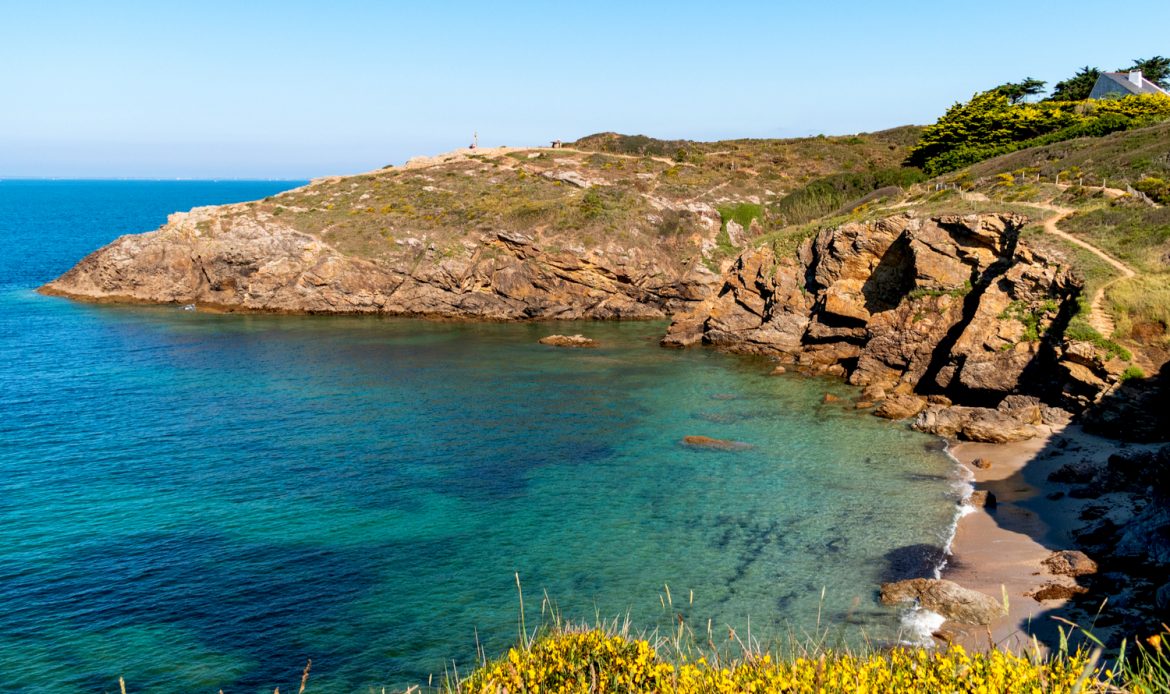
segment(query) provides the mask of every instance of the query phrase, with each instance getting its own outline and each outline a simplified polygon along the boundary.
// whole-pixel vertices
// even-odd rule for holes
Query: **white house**
[[[1144,77],[1141,71],[1136,70],[1128,72],[1105,72],[1100,74],[1090,94],[1090,99],[1120,98],[1132,95],[1161,93],[1159,94],[1168,94],[1165,90]]]

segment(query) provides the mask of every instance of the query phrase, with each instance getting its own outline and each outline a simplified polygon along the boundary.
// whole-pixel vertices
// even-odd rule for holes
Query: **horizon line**
[[[65,182],[72,181],[76,182],[93,181],[157,182],[308,182],[318,177],[296,177],[292,178],[274,177],[148,177],[128,176],[124,177],[112,176],[105,177],[87,176],[80,177],[62,176],[8,176],[0,175],[0,182],[11,181],[56,181]]]

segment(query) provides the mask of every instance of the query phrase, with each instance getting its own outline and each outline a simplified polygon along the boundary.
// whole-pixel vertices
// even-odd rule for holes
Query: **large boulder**
[[[1049,572],[1056,575],[1075,576],[1094,574],[1099,570],[1097,564],[1083,552],[1075,550],[1064,550],[1053,553],[1042,562]]]
[[[1007,614],[1002,602],[990,596],[963,587],[949,580],[919,578],[882,584],[880,596],[883,604],[892,605],[907,602],[915,602],[923,608],[939,614],[950,621],[973,625],[988,625]]]
[[[978,442],[1005,443],[1025,440],[1035,437],[1040,432],[1035,426],[998,410],[987,408],[973,407],[929,405],[918,417],[914,424],[914,429],[944,437]]]
[[[912,395],[897,395],[883,401],[879,407],[874,411],[874,415],[888,419],[905,419],[915,416],[926,407],[926,400]]]

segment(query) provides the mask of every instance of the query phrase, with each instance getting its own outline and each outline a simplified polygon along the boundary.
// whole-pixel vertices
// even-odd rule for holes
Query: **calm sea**
[[[728,625],[765,641],[829,624],[849,638],[898,639],[899,615],[874,601],[880,579],[929,574],[932,549],[943,544],[954,515],[952,464],[933,439],[821,399],[824,393],[851,394],[835,381],[767,376],[768,362],[700,350],[674,351],[657,348],[662,323],[503,325],[431,323],[404,319],[210,315],[167,307],[92,306],[35,294],[35,289],[117,235],[154,229],[174,210],[264,197],[296,184],[265,182],[0,182],[0,523],[0,687],[7,691],[115,691],[121,675],[132,692],[295,690],[306,658],[313,658],[309,692],[377,691],[422,682],[456,663],[462,673],[474,664],[477,641],[491,657],[518,638],[517,572],[524,587],[529,627],[538,623],[545,593],[569,619],[584,621],[628,615],[637,629],[671,628],[678,616],[705,635],[708,619],[725,639]],[[560,350],[535,344],[551,332],[585,332],[604,344],[596,350]],[[679,441],[692,433],[746,442],[751,449],[725,452],[687,449]]]

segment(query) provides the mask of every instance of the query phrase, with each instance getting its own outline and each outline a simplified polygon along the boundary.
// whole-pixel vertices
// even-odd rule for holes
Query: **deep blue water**
[[[529,625],[539,622],[542,592],[574,621],[629,615],[637,628],[670,627],[678,613],[698,631],[731,625],[765,640],[815,628],[817,616],[854,638],[897,639],[899,616],[873,600],[878,580],[927,570],[920,557],[941,544],[954,513],[951,463],[931,438],[822,400],[823,393],[851,394],[834,381],[768,376],[769,363],[702,350],[660,350],[661,323],[518,325],[453,324],[382,318],[208,315],[166,307],[93,306],[38,295],[33,290],[117,235],[154,229],[174,210],[264,197],[295,184],[264,182],[0,182],[0,425],[0,647],[5,691],[115,691],[122,675],[131,691],[294,691],[306,658],[314,659],[309,692],[362,691],[422,682],[455,660],[463,671],[473,664],[477,638],[491,656],[508,646],[517,634],[516,572],[525,586]],[[581,331],[603,341],[597,350],[560,350],[535,344],[543,334]],[[689,450],[679,440],[692,433],[744,441],[751,450],[720,452]]]

